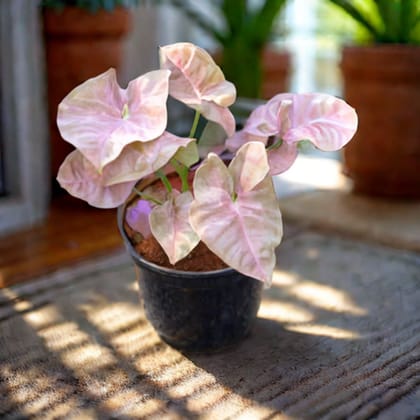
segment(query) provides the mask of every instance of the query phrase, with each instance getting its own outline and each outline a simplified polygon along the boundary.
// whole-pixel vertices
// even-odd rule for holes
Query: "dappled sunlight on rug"
[[[287,238],[278,250],[278,264],[271,289],[264,291],[264,298],[252,334],[238,346],[213,355],[181,353],[162,342],[146,319],[140,303],[134,267],[125,255],[95,261],[13,288],[0,290],[0,417],[58,418],[117,418],[184,419],[267,418],[280,412],[287,418],[318,417],[345,418],[352,416],[364,418],[386,413],[406,395],[413,395],[418,386],[420,373],[419,256],[413,253],[397,251],[315,233],[301,232]],[[414,413],[416,399],[407,399],[407,405],[398,405],[398,414]]]

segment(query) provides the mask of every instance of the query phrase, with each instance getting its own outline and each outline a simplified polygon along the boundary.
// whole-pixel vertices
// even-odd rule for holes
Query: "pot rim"
[[[125,209],[128,203],[124,203],[117,208],[117,220],[118,228],[123,239],[124,243],[132,258],[140,265],[155,272],[164,273],[172,277],[195,278],[199,277],[204,279],[205,278],[220,277],[218,276],[224,275],[224,276],[237,273],[237,271],[230,267],[217,270],[205,271],[185,271],[161,266],[151,262],[144,258],[136,252],[132,244],[125,231],[123,222],[124,220]]]

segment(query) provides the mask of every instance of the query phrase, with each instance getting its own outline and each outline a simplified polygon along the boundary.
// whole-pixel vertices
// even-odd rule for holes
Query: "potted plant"
[[[364,43],[360,45],[348,45],[343,48],[341,66],[344,82],[344,98],[358,110],[360,124],[355,140],[344,149],[344,164],[346,173],[353,179],[355,192],[374,195],[407,198],[420,198],[420,118],[420,30],[420,0],[369,1],[361,2],[350,0],[329,0],[364,30]]]
[[[215,41],[219,48],[214,54],[227,79],[234,82],[237,90],[238,96],[242,98],[269,98],[276,93],[287,90],[290,55],[287,51],[278,51],[268,46],[271,40],[277,24],[277,18],[286,5],[287,0],[264,0],[257,5],[249,0],[220,0],[208,2],[212,12],[200,8],[186,0],[160,0],[174,6],[183,12],[193,22],[211,38]]]
[[[63,162],[56,179],[71,194],[97,207],[110,208],[119,206],[118,223],[126,245],[140,270],[139,282],[147,316],[162,338],[175,347],[190,350],[206,350],[228,345],[246,335],[257,312],[263,284],[269,287],[275,263],[275,249],[281,241],[282,227],[281,215],[271,176],[287,170],[296,159],[299,143],[308,140],[323,150],[337,150],[349,141],[356,130],[357,116],[354,110],[342,100],[325,94],[279,94],[253,111],[243,129],[235,133],[235,120],[229,109],[237,97],[234,85],[226,80],[222,72],[207,52],[190,43],[177,43],[160,48],[160,69],[142,75],[129,83],[127,89],[119,88],[114,69],[88,80],[69,93],[59,106],[57,121],[62,137],[77,148]],[[188,138],[179,137],[166,131],[168,94],[196,112]],[[209,121],[202,132],[197,132],[199,118]]]
[[[51,153],[51,175],[53,180],[64,157],[72,150],[71,146],[63,143],[56,126],[56,111],[59,103],[69,91],[86,79],[104,71],[110,67],[119,68],[121,64],[123,49],[123,39],[129,32],[131,28],[131,12],[129,8],[137,4],[139,0],[42,0],[40,4],[43,26],[45,45],[48,100]]]

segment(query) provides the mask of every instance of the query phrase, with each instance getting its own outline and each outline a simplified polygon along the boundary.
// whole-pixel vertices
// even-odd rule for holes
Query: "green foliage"
[[[378,43],[389,43],[420,44],[420,0],[328,0],[333,4],[346,13],[346,15],[356,22],[368,32],[371,41]]]
[[[110,11],[114,9],[119,6],[126,7],[136,6],[139,2],[139,0],[41,0],[41,8],[51,8],[55,9],[60,10],[67,6],[74,6],[94,12],[98,11],[100,9],[104,9]]]
[[[270,0],[262,1],[260,6],[256,7],[251,5],[252,2],[247,0],[214,0],[209,3],[215,14],[222,22],[222,28],[213,21],[209,16],[208,12],[199,9],[187,0],[161,0],[160,3],[165,3],[173,5],[184,13],[204,31],[222,46],[230,45],[238,42],[238,39],[250,43],[255,47],[260,47],[265,45],[269,40],[272,34],[274,25],[277,17],[286,4],[287,0]]]

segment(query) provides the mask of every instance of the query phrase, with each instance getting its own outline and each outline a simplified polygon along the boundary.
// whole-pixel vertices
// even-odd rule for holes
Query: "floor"
[[[110,253],[123,246],[116,224],[116,210],[95,209],[83,203],[68,196],[62,196],[52,201],[50,214],[45,223],[0,239],[0,287],[5,287],[50,273],[56,270],[90,258]]]
[[[152,302],[151,298],[139,300],[135,268],[125,250],[77,264],[14,287],[0,289],[0,418],[28,418],[35,419],[68,418],[225,419],[319,419],[415,419],[420,418],[420,254],[350,237],[342,229],[341,214],[350,226],[360,226],[346,208],[377,215],[375,219],[401,222],[399,211],[389,218],[381,205],[361,206],[359,201],[325,198],[324,192],[310,192],[280,201],[285,216],[303,220],[296,209],[309,208],[311,226],[322,215],[332,221],[328,231],[302,227],[288,233],[276,251],[277,263],[271,288],[264,290],[262,302],[251,334],[238,345],[210,354],[183,353],[163,343],[147,318],[142,303]],[[165,306],[174,308],[170,323],[199,315],[213,318],[206,305],[199,305],[190,314],[183,299],[174,299],[172,293],[164,293]],[[232,305],[230,301],[216,312],[220,317],[218,334],[229,322]],[[178,326],[177,336],[192,338],[189,321]],[[383,237],[381,232],[374,229],[367,231]]]

